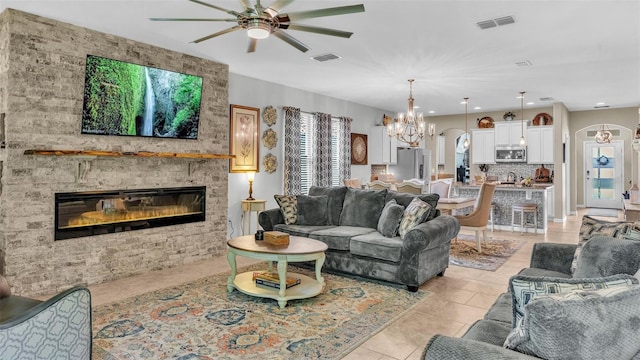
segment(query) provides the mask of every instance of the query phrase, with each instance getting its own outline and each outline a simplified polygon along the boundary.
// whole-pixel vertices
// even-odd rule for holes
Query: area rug
[[[381,330],[428,294],[424,289],[413,294],[404,287],[351,277],[324,274],[326,284],[324,292],[313,298],[291,301],[281,310],[275,300],[252,297],[235,290],[229,294],[226,285],[228,274],[220,274],[190,283],[145,294],[114,303],[96,307],[93,312],[94,350],[93,359],[245,359],[249,357],[257,359],[339,359]],[[309,270],[294,267],[294,271],[314,277]],[[257,264],[247,270],[262,269]]]
[[[611,209],[593,208],[589,208],[586,213],[586,215],[595,216],[606,217],[610,217],[617,218],[618,216],[618,210],[616,209]]]
[[[450,254],[450,264],[460,266],[492,271],[496,270],[510,258],[525,242],[521,240],[487,240],[487,245],[482,244],[482,252],[478,254],[476,241],[474,235],[459,234],[457,240],[452,240]]]

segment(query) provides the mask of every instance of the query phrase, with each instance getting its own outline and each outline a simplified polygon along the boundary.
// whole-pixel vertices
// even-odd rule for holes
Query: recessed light
[[[602,106],[607,104],[603,102],[599,102],[595,105],[598,106]]]
[[[432,110],[431,110],[427,112],[430,114],[434,114],[436,112]]]
[[[533,105],[536,103],[532,102],[527,102],[526,105]]]
[[[475,108],[474,106],[474,110],[478,110],[482,109],[480,106],[476,106]]]

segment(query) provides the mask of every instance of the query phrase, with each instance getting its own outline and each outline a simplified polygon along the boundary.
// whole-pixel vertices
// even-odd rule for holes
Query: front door
[[[610,143],[603,144],[599,144],[593,141],[584,142],[585,176],[585,204],[587,207],[606,208],[621,208],[622,203],[623,183],[623,167],[624,163],[622,147],[624,141],[614,141]]]

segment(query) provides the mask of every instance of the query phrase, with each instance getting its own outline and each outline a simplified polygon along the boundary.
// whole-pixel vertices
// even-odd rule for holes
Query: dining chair
[[[430,186],[430,193],[437,193],[442,198],[449,198],[453,181],[452,177],[446,179],[442,179],[431,181]]]
[[[392,184],[378,180],[374,180],[368,183],[368,187],[369,189],[380,190],[382,189],[393,190]]]
[[[486,246],[487,241],[486,234],[487,227],[489,220],[489,215],[491,210],[493,194],[495,193],[496,183],[488,183],[484,182],[481,186],[475,208],[470,214],[464,215],[454,215],[458,220],[462,230],[470,230],[475,231],[475,236],[477,244],[477,249],[480,254],[481,252],[481,235]]]
[[[396,187],[398,192],[415,194],[422,194],[423,186],[412,182],[401,182],[403,183],[396,184]]]

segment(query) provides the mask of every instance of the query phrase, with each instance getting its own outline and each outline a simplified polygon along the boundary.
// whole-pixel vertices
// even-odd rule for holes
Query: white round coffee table
[[[313,297],[321,293],[324,287],[324,279],[321,275],[321,269],[324,263],[327,246],[324,242],[302,237],[290,236],[290,244],[278,246],[268,244],[264,241],[256,241],[252,235],[233,238],[227,241],[229,247],[227,256],[231,269],[231,274],[228,279],[227,286],[229,292],[236,289],[248,295],[266,298],[271,298],[277,300],[280,308],[284,308],[289,300]],[[277,270],[280,281],[280,289],[256,286],[252,271],[237,274],[236,255],[268,261],[268,270],[272,272],[272,262],[277,262]],[[302,262],[304,261],[315,261],[315,279],[299,273],[287,273],[287,263],[292,262]],[[300,278],[300,284],[286,289],[286,275]]]

